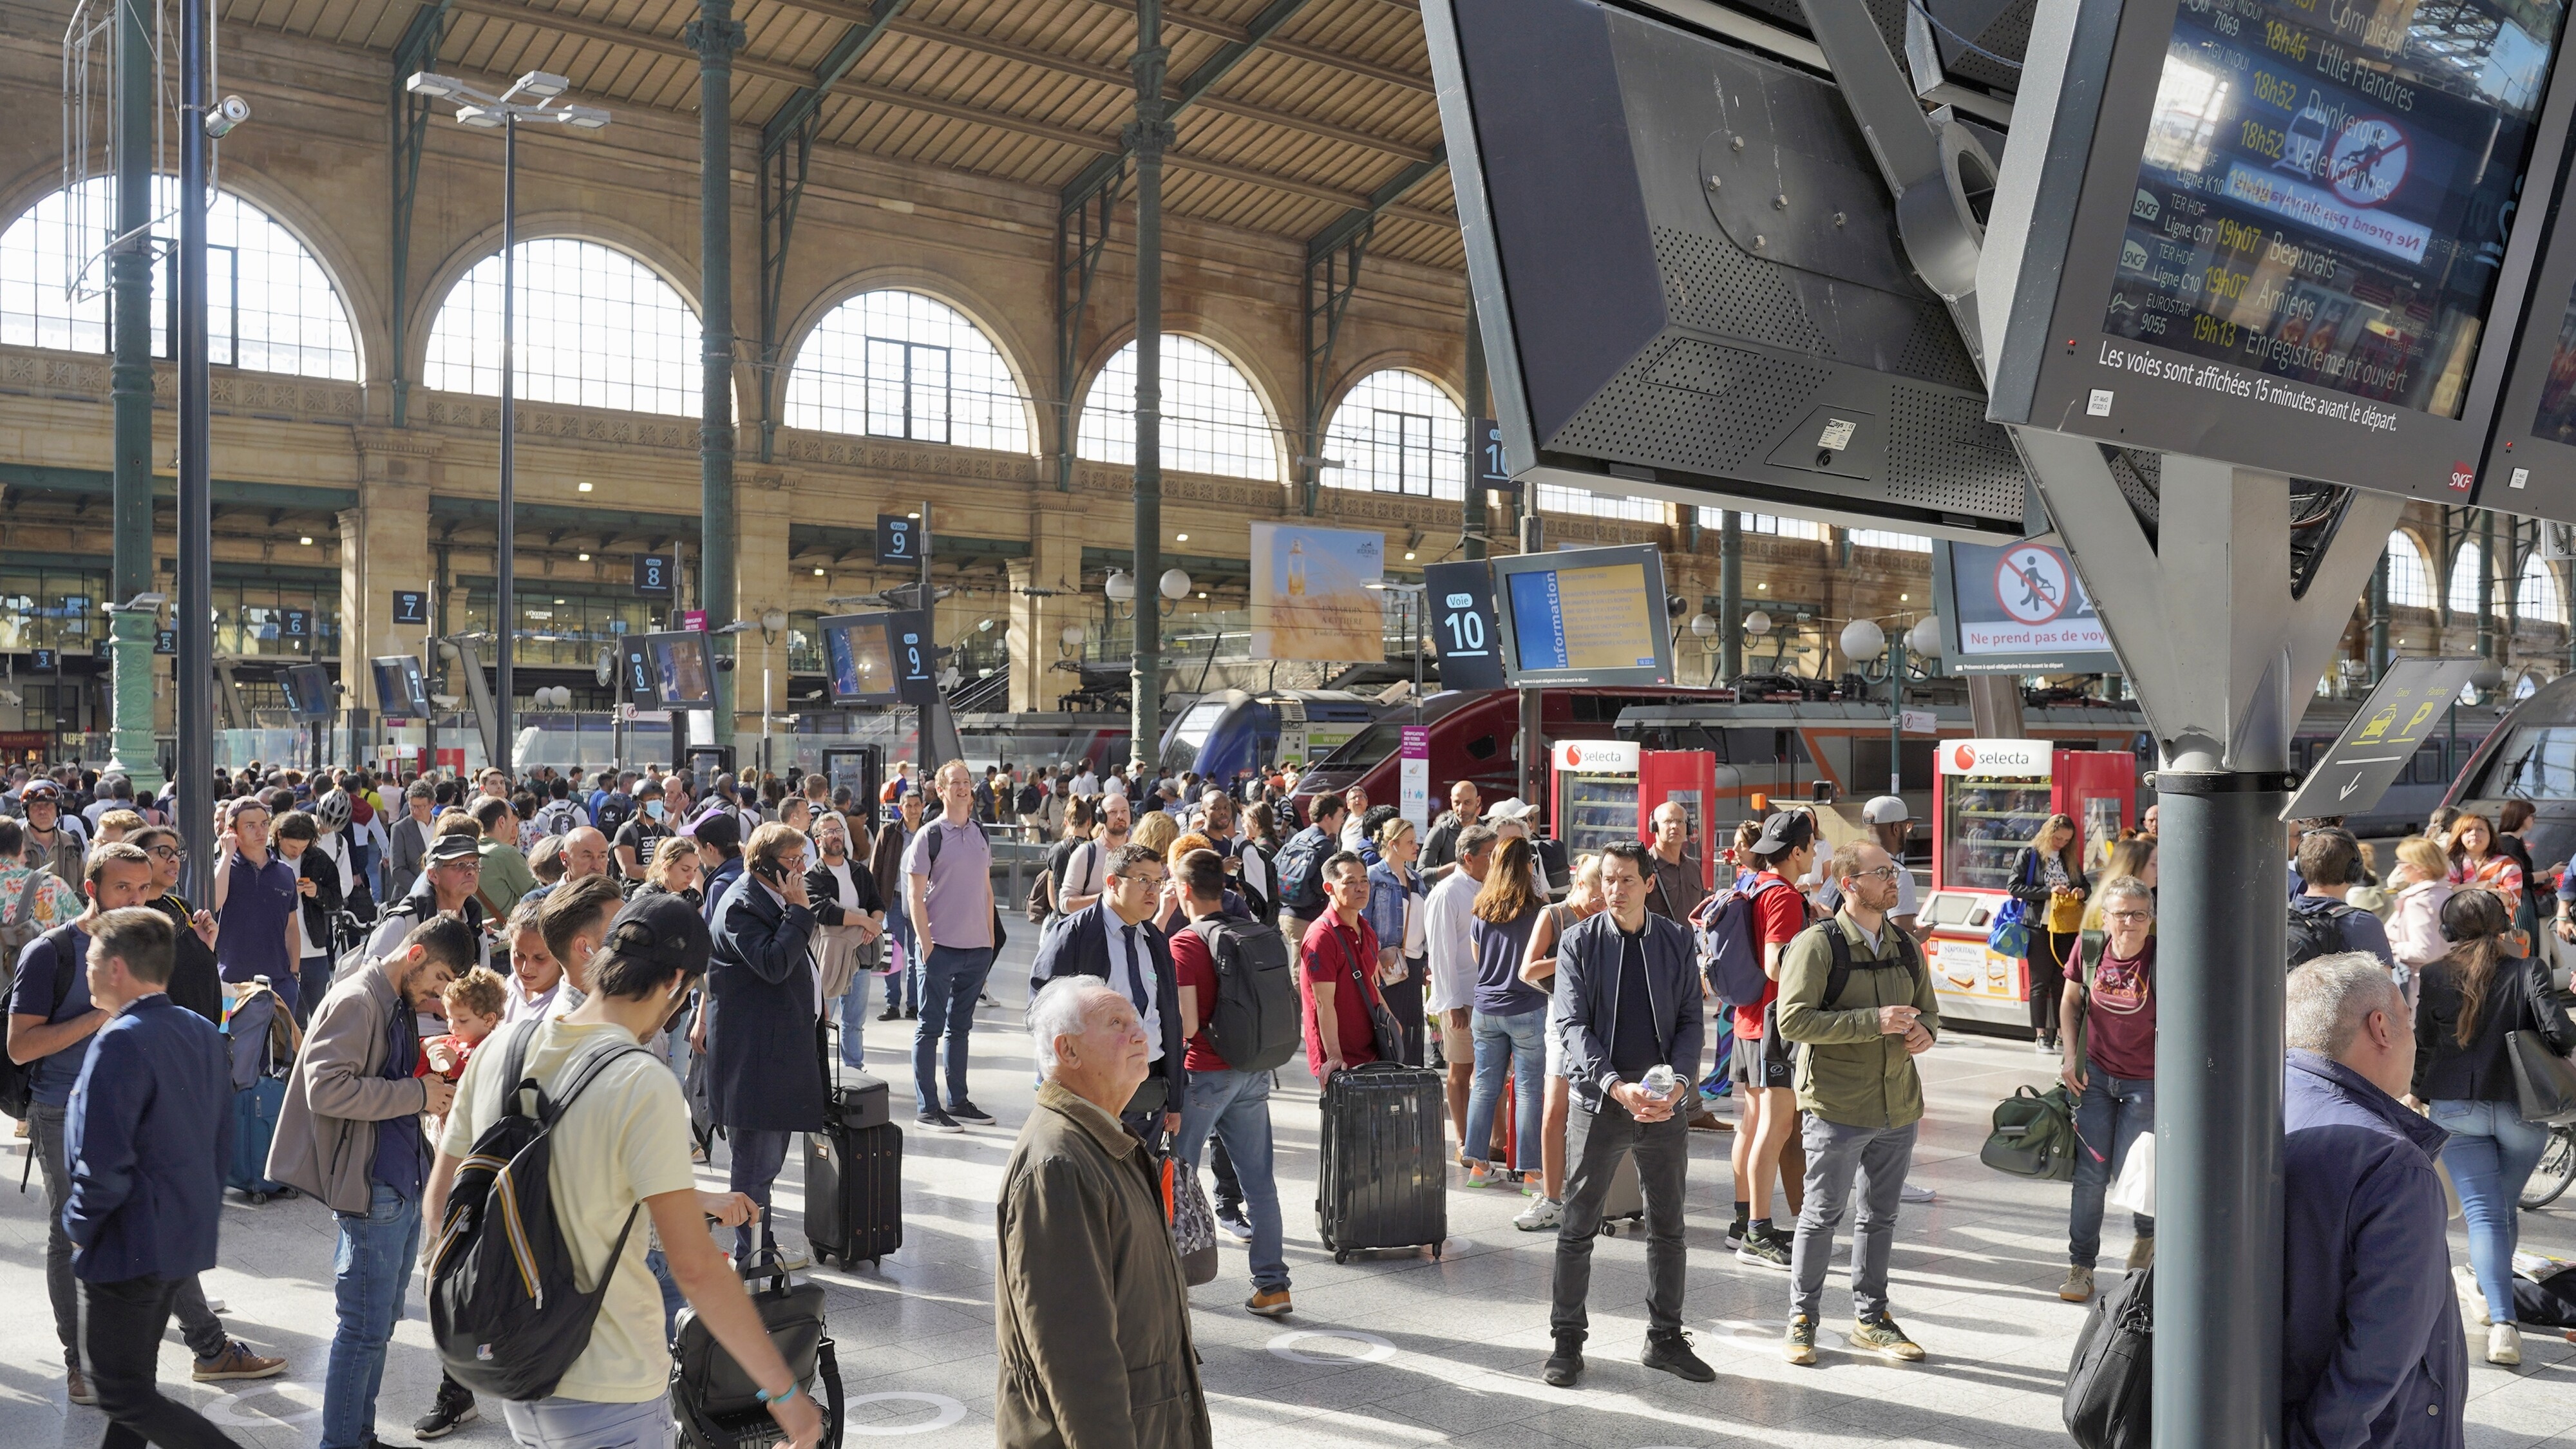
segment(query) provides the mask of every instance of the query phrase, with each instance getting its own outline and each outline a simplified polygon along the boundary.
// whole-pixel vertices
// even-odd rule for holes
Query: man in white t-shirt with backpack
[[[619,912],[591,966],[592,994],[563,1017],[508,1026],[478,1046],[460,1082],[424,1197],[425,1217],[441,1221],[464,1160],[504,1114],[510,1079],[533,1076],[551,1100],[580,1081],[551,1132],[550,1203],[578,1285],[608,1282],[582,1348],[544,1399],[503,1405],[513,1441],[530,1449],[591,1449],[603,1443],[665,1449],[672,1443],[671,1354],[663,1335],[660,1289],[645,1260],[657,1235],[674,1279],[718,1344],[746,1369],[791,1446],[808,1449],[821,1438],[821,1415],[772,1342],[757,1309],[706,1229],[707,1218],[738,1225],[757,1212],[746,1196],[697,1190],[690,1162],[689,1114],[675,1076],[642,1046],[701,978],[710,953],[710,935],[699,913],[678,896],[648,893]],[[439,1234],[429,1246],[433,1303],[462,1280],[453,1267],[442,1280],[435,1256]],[[472,1388],[478,1365],[451,1360],[446,1367]]]

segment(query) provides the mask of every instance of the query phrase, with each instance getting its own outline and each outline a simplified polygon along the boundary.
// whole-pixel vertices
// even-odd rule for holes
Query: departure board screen
[[[1660,555],[1649,546],[1629,545],[1564,550],[1495,561],[1496,600],[1504,615],[1506,682],[1514,685],[1667,683],[1673,674]]]
[[[887,633],[888,615],[880,613],[820,619],[819,626],[826,646],[831,702],[843,706],[891,704],[896,701],[897,680]]]
[[[2576,445],[2576,290],[2571,292],[2557,329],[2555,348],[2532,426],[2533,435],[2553,442]]]
[[[2457,418],[2494,294],[2564,7],[2563,0],[2182,0],[2167,50],[2103,327],[2110,333],[2360,399]],[[2366,425],[2387,426],[2362,404],[2327,405]]]

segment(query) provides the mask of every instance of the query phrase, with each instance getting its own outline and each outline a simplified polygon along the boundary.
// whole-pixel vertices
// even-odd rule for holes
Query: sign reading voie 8
[[[2564,0],[2468,0],[2438,8],[2363,0],[2081,0],[2046,19],[2071,31],[2031,39],[2033,64],[2048,56],[2059,95],[2098,87],[2099,107],[2022,107],[2040,125],[2014,128],[2015,159],[1992,220],[1978,299],[1997,351],[1992,406],[1997,419],[2389,492],[2456,500],[2471,489],[2486,446],[2547,209],[2523,178],[2558,177],[2576,85],[2549,65],[2563,31]]]

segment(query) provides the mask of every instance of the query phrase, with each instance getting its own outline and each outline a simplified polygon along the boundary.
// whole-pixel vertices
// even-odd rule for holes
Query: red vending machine
[[[1713,889],[1716,853],[1709,804],[1714,799],[1715,763],[1711,751],[1646,751],[1633,742],[1602,740],[1557,741],[1552,751],[1551,812],[1556,837],[1565,844],[1569,858],[1624,840],[1652,840],[1650,817],[1655,808],[1669,801],[1683,805],[1691,821],[1690,835],[1702,865],[1703,885]]]
[[[2066,814],[2076,826],[2078,850],[2089,871],[2101,862],[2122,828],[2137,824],[2138,759],[2130,753],[2057,749],[2045,740],[1943,740],[1936,749],[1933,887],[1919,908],[1934,927],[1928,951],[1943,1016],[2028,1029],[2027,961],[1990,951],[1988,934],[2022,853],[2050,814]]]

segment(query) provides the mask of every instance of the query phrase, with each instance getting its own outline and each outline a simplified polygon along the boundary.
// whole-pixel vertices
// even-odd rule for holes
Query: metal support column
[[[815,115],[809,112],[772,151],[764,137],[764,152],[758,172],[758,204],[761,222],[760,289],[758,326],[759,458],[764,464],[773,461],[782,398],[780,317],[785,272],[796,219],[809,175]]]
[[[206,260],[209,143],[205,133],[208,4],[185,0],[181,5],[181,102],[178,126],[181,159],[178,214],[177,299],[177,412],[176,546],[178,590],[174,620],[176,638],[178,819],[188,831],[205,831],[213,813],[213,643],[211,589],[211,501]],[[182,893],[193,902],[210,902],[214,851],[201,842],[183,866]]]
[[[703,347],[702,361],[700,602],[712,632],[733,619],[737,610],[735,461],[736,453],[733,399],[731,120],[730,87],[733,57],[744,41],[744,26],[733,18],[732,0],[700,0],[698,17],[687,25],[686,37],[701,63],[701,220]],[[713,744],[728,744],[735,732],[733,676],[720,665],[714,679]],[[736,653],[734,634],[710,633],[713,650],[725,657]]]
[[[2476,592],[2477,653],[2482,658],[2493,660],[2496,656],[2493,605],[2497,565],[2494,515],[2491,510],[2480,510],[2478,521],[2479,573]]]
[[[1137,0],[1137,49],[1131,64],[1138,91],[1136,119],[1124,135],[1137,167],[1137,290],[1138,304],[1134,439],[1135,471],[1134,508],[1135,619],[1131,690],[1131,760],[1150,769],[1159,758],[1160,652],[1161,357],[1161,187],[1163,155],[1173,141],[1173,128],[1166,116],[1162,91],[1168,54],[1161,37],[1161,0]]]
[[[1743,607],[1742,563],[1742,514],[1730,508],[1722,515],[1720,569],[1720,670],[1724,682],[1730,685],[1743,673],[1742,641]]]
[[[1491,523],[1487,493],[1476,481],[1479,473],[1480,439],[1471,437],[1466,440],[1462,516],[1462,538],[1464,558],[1475,560],[1487,558]],[[1465,412],[1470,419],[1486,416],[1488,387],[1487,364],[1477,309],[1471,295],[1467,304],[1464,361],[1465,385]]]
[[[2388,584],[2390,561],[2384,548],[2373,571],[2369,600],[2369,679],[2374,687],[2387,673],[2392,659],[2390,630],[2391,620]]]
[[[1303,277],[1301,390],[1303,411],[1299,465],[1302,513],[1310,517],[1316,513],[1323,460],[1324,408],[1340,327],[1356,286],[1374,224],[1374,217],[1338,244],[1310,244]]]
[[[2287,478],[2174,455],[2163,462],[2157,535],[2152,543],[2093,440],[2034,430],[2015,430],[2047,507],[2122,659],[2163,757],[2157,780],[2163,824],[2159,966],[2166,987],[2159,1021],[2157,1358],[2153,1411],[2157,1446],[2278,1445],[2280,1399],[2283,938],[2286,903],[2281,826],[2290,732],[2317,679],[2331,667],[2352,612],[2404,503],[2396,496],[2350,493],[2293,534]]]
[[[405,82],[414,72],[435,69],[452,0],[423,0],[396,45],[392,65],[391,127],[390,328],[390,388],[392,424],[407,427],[407,407],[411,381],[407,375],[409,305],[408,264],[420,166],[428,124],[438,98],[410,93]]]
[[[154,135],[157,78],[151,20],[142,5],[119,3],[113,43],[116,72],[113,158],[116,172],[115,248],[109,260],[114,359],[110,377],[113,417],[112,573],[107,604],[116,607],[153,588],[151,299]],[[113,750],[110,768],[128,775],[139,791],[157,790],[162,778],[154,745],[153,630],[156,612],[118,610],[107,615],[111,636]]]
[[[1118,177],[1058,216],[1056,233],[1055,396],[1057,491],[1072,490],[1079,420],[1075,411],[1082,354],[1082,334],[1096,272],[1109,236],[1123,168]]]
[[[495,642],[494,711],[488,758],[514,784],[514,648],[517,617],[515,579],[515,231],[515,114],[504,110],[505,139],[501,253],[504,262],[499,376],[500,388],[499,492],[496,514],[496,595],[493,625]]]

